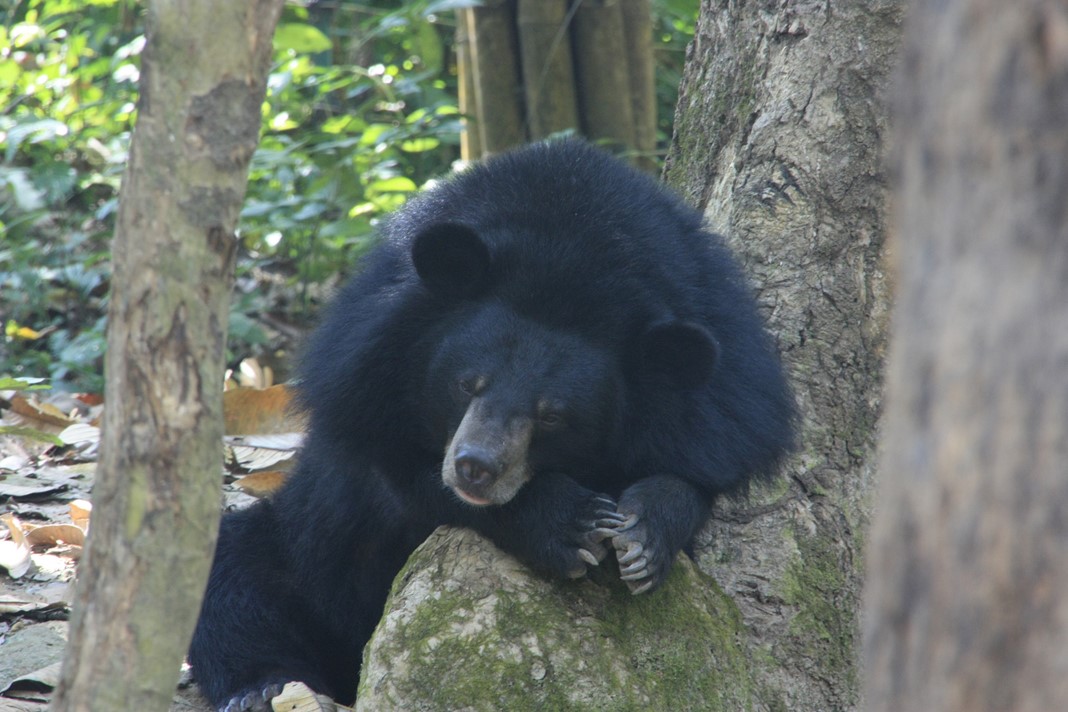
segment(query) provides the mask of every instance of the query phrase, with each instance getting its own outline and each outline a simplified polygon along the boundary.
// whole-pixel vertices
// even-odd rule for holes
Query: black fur
[[[690,545],[717,495],[742,491],[753,477],[773,474],[792,444],[795,405],[744,278],[719,238],[702,230],[700,216],[645,176],[579,140],[538,144],[491,159],[423,193],[392,217],[359,275],[339,294],[313,338],[301,372],[300,398],[310,413],[310,430],[295,473],[275,498],[224,518],[215,565],[190,655],[196,678],[215,705],[276,682],[297,679],[343,702],[354,699],[362,649],[379,618],[390,583],[412,550],[440,523],[473,527],[544,574],[578,576],[614,549],[624,578],[635,592],[656,588],[679,550]],[[500,428],[504,444],[499,452],[478,445],[483,428]],[[454,482],[443,484],[443,461],[450,445]],[[495,497],[498,503],[480,507],[467,503]]]

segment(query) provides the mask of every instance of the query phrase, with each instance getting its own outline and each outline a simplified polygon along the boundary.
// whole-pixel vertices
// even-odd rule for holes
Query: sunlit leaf
[[[337,116],[326,120],[320,128],[325,133],[337,134],[342,132],[354,122],[353,118],[349,116]]]
[[[401,142],[400,147],[403,150],[410,153],[417,153],[436,149],[441,143],[437,138],[430,137],[421,138],[408,140]]]
[[[25,377],[17,378],[5,376],[0,376],[0,390],[46,390],[50,388],[46,379],[42,378]]]
[[[320,30],[312,25],[301,23],[284,23],[278,25],[273,39],[275,50],[286,49],[299,53],[315,53],[328,51],[333,47],[329,38]]]
[[[417,189],[416,184],[409,178],[402,176],[397,176],[373,181],[368,188],[378,192],[411,192]]]

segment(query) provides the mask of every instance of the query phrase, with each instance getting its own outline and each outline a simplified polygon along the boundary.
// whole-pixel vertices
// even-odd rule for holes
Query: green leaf
[[[46,379],[42,378],[26,377],[5,377],[0,377],[0,390],[14,390],[18,391],[27,390],[47,390],[51,388]]]
[[[324,133],[336,134],[344,132],[349,125],[354,123],[354,118],[350,116],[343,115],[330,118],[323,122],[321,129]]]
[[[425,70],[435,74],[440,71],[444,61],[444,47],[441,37],[434,26],[428,22],[424,22],[415,26],[415,49],[420,56]]]
[[[66,136],[69,132],[66,124],[52,119],[43,119],[41,120],[17,124],[7,132],[5,160],[10,163],[18,150],[20,145],[24,141],[32,144],[52,140],[61,136]]]
[[[14,436],[47,443],[60,447],[66,444],[58,437],[30,427],[22,426],[0,426],[0,435]]]
[[[13,196],[15,204],[24,212],[30,212],[42,208],[44,204],[44,193],[35,186],[27,175],[25,170],[20,168],[0,168],[0,188],[6,186]]]
[[[402,176],[397,176],[389,178],[373,181],[368,187],[369,189],[378,192],[411,192],[417,189],[416,184],[409,178]]]
[[[77,183],[78,177],[76,170],[65,161],[43,161],[35,167],[32,173],[34,184],[44,191],[46,199],[50,203],[58,202],[70,194],[74,189]]]
[[[274,50],[291,50],[297,53],[317,53],[329,50],[333,47],[330,39],[320,30],[312,25],[301,23],[284,23],[277,27],[274,37]]]
[[[429,137],[401,141],[400,147],[403,151],[411,153],[417,153],[432,150],[438,147],[441,143],[437,138]]]

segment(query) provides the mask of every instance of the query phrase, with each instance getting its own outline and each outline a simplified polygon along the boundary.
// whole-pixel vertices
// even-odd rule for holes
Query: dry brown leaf
[[[25,418],[56,427],[64,428],[80,421],[78,421],[69,417],[57,408],[49,404],[39,402],[21,395],[17,395],[11,399],[11,410]]]
[[[279,471],[265,471],[247,475],[241,478],[234,483],[241,490],[250,495],[258,497],[264,497],[273,493],[284,483],[287,473]]]
[[[225,428],[226,434],[237,435],[298,432],[304,430],[304,418],[292,408],[290,389],[283,384],[264,389],[240,388],[226,391],[223,395]]]
[[[75,500],[69,503],[70,515],[73,524],[86,533],[88,532],[92,505],[88,500]]]
[[[0,519],[7,527],[11,535],[11,540],[18,544],[24,544],[26,541],[26,530],[21,521],[13,513],[6,513],[0,516]]]
[[[52,691],[58,685],[62,662],[58,661],[38,670],[20,676],[14,679],[3,691],[3,696],[19,699],[46,702],[50,700]]]
[[[80,547],[84,545],[85,533],[82,529],[72,524],[48,524],[31,529],[25,534],[25,539],[30,546],[54,546],[60,544],[74,545]]]
[[[74,397],[80,402],[87,406],[92,407],[100,405],[104,403],[102,394],[88,393],[77,393]]]

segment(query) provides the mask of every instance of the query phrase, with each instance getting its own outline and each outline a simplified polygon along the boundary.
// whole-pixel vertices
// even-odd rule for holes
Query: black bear
[[[441,523],[470,527],[548,576],[578,577],[613,554],[632,593],[650,591],[663,581],[677,553],[690,546],[717,495],[742,491],[753,477],[773,473],[793,442],[794,403],[775,350],[763,327],[749,288],[719,238],[703,230],[700,216],[643,174],[577,139],[537,144],[489,159],[423,192],[390,219],[360,272],[338,295],[309,344],[298,390],[311,419],[297,470],[275,497],[225,517],[202,612],[189,654],[195,677],[212,703],[228,710],[255,710],[286,681],[298,680],[342,702],[353,701],[363,647],[379,619],[391,581],[415,547]]]

